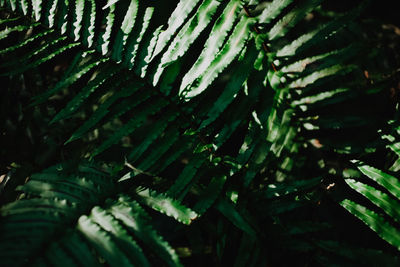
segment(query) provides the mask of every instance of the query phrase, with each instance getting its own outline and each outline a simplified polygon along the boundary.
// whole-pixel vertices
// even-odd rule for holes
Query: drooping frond
[[[8,266],[12,264],[37,264],[41,261],[56,265],[58,261],[70,261],[71,265],[80,264],[87,265],[90,261],[94,265],[100,264],[99,257],[107,261],[110,265],[121,266],[131,265],[150,266],[151,262],[149,255],[156,256],[172,267],[179,265],[179,261],[174,251],[170,246],[151,226],[151,219],[140,203],[151,207],[160,212],[173,217],[182,222],[188,224],[197,217],[195,213],[174,200],[168,202],[161,200],[157,193],[147,190],[130,193],[131,197],[117,189],[120,187],[115,178],[91,166],[78,166],[79,171],[66,174],[71,171],[69,166],[58,165],[38,174],[33,175],[26,184],[17,188],[25,194],[21,199],[2,207],[1,211],[2,217],[0,253],[2,257],[2,264]],[[37,249],[41,250],[40,256],[36,255]],[[79,249],[72,249],[75,243]],[[146,256],[146,249],[150,254]]]
[[[339,203],[351,213],[361,220],[373,230],[383,239],[395,247],[400,251],[400,232],[395,224],[400,223],[400,180],[396,177],[376,168],[363,164],[359,162],[355,162],[359,171],[366,177],[370,179],[373,183],[363,180],[345,179],[346,183],[354,190],[362,195],[370,201],[376,209],[379,208],[379,212],[372,210],[365,206],[350,199],[345,199]],[[394,223],[394,225],[385,219],[387,215]]]

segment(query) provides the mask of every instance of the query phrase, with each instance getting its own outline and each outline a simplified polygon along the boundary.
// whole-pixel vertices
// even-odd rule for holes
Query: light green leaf
[[[86,216],[81,216],[79,219],[77,228],[86,238],[99,252],[102,257],[112,266],[128,266],[132,264],[127,257],[121,250],[114,241],[112,237],[108,232],[101,229],[99,225],[94,222],[93,220]]]
[[[11,52],[20,48],[22,48],[32,42],[50,34],[54,32],[54,30],[47,30],[43,32],[41,32],[13,46],[0,50],[0,54],[5,54],[9,52]]]
[[[158,40],[154,49],[153,57],[148,61],[150,61],[163,50],[168,43],[171,38],[175,33],[184,23],[188,16],[193,10],[196,6],[200,0],[181,0],[178,4],[176,8],[170,16],[168,22],[168,28],[160,34]]]
[[[178,59],[184,55],[191,45],[201,33],[208,25],[212,19],[220,3],[219,1],[213,0],[205,0],[199,7],[196,11],[195,15],[187,21],[185,25],[181,29],[177,35],[169,46],[167,50],[162,57],[156,73],[153,80],[153,84],[157,84],[164,68]]]
[[[225,44],[222,49],[217,56],[203,73],[199,73],[198,78],[196,78],[196,84],[193,84],[180,93],[186,98],[191,98],[203,92],[224,69],[236,58],[237,58],[244,47],[250,35],[249,30],[250,25],[252,24],[252,20],[246,17],[242,17],[240,21],[237,24],[233,32],[228,40]]]
[[[95,29],[96,11],[96,4],[95,0],[91,0],[89,1],[91,9],[90,10],[90,21],[89,26],[87,31],[88,33],[87,39],[87,43],[89,48],[92,47],[95,34]]]
[[[0,40],[1,40],[9,36],[11,34],[9,33],[18,32],[24,31],[28,29],[38,25],[39,24],[34,24],[32,25],[20,25],[12,27],[8,27],[4,30],[0,31]]]
[[[41,17],[42,13],[41,15],[42,5],[42,1],[40,0],[32,0],[32,6],[33,16],[36,21],[39,21]]]
[[[109,46],[111,34],[114,23],[115,14],[114,13],[115,9],[115,5],[113,4],[112,4],[109,9],[108,14],[106,18],[106,25],[105,30],[102,36],[102,40],[101,49],[103,55],[105,55],[107,54],[109,50]],[[114,1],[109,1],[112,2]]]
[[[28,0],[21,0],[20,2],[21,8],[23,12],[24,15],[27,15],[28,9],[29,7]]]
[[[267,6],[258,17],[258,22],[267,24],[269,23],[279,15],[280,15],[283,9],[293,2],[293,0],[275,0],[271,2],[270,1]]]
[[[135,241],[129,233],[125,229],[121,223],[113,217],[110,213],[103,209],[97,206],[92,209],[91,213],[90,218],[96,223],[103,229],[109,233],[113,235],[113,238],[118,246],[132,262],[134,264],[138,266],[150,266],[150,264],[146,258],[142,250]]]
[[[112,6],[113,5],[114,5],[118,2],[120,1],[118,0],[108,0],[107,4],[105,6],[104,5],[102,9],[104,10]]]
[[[134,232],[134,234],[156,253],[156,255],[162,259],[166,262],[168,266],[182,266],[176,253],[166,241],[151,227],[150,218],[144,210],[137,202],[133,201],[126,196],[121,196],[119,199],[119,203],[111,208],[111,212],[113,216],[124,223],[126,227]]]
[[[118,62],[120,62],[122,58],[122,54],[123,50],[125,47],[128,37],[132,30],[135,24],[138,10],[138,6],[139,4],[136,0],[132,0],[125,15],[124,19],[121,26],[120,30],[117,35],[113,46],[113,52],[112,57]]]
[[[146,32],[149,25],[154,12],[154,8],[150,7],[145,9],[145,13],[143,17],[143,21],[141,24],[141,29],[137,37],[131,42],[128,41],[125,57],[125,63],[127,63],[131,69],[133,65],[134,65],[136,56],[139,49],[139,46]]]
[[[52,3],[51,7],[50,7],[48,16],[47,16],[49,27],[52,28],[54,26],[56,11],[58,3],[58,0],[53,0]]]
[[[213,27],[211,31],[210,36],[207,40],[201,53],[195,63],[192,67],[185,75],[182,81],[180,88],[180,93],[197,79],[211,64],[214,59],[215,59],[229,32],[235,24],[234,23],[241,9],[240,1],[230,1],[222,13],[223,15],[218,18]]]
[[[380,170],[370,166],[366,165],[362,165],[357,168],[364,174],[385,188],[392,194],[400,200],[400,181],[399,179],[388,174]]]
[[[345,179],[346,183],[352,188],[366,197],[373,203],[382,209],[396,221],[400,222],[400,202],[395,200],[395,199],[373,187],[360,182],[358,182],[352,179]]]
[[[73,32],[75,37],[74,41],[78,41],[80,37],[80,32],[82,25],[83,16],[84,14],[85,0],[75,0],[75,20],[73,23],[74,30]]]
[[[139,201],[160,212],[176,219],[176,220],[185,224],[189,224],[199,216],[195,212],[179,203],[178,201],[170,198],[165,195],[156,192],[148,189],[140,190],[137,191],[137,195],[141,198],[138,199]]]
[[[344,200],[339,203],[351,213],[357,217],[373,230],[383,239],[395,247],[400,251],[400,231],[395,227],[391,225],[387,222],[379,215],[363,206],[352,201],[347,199]]]

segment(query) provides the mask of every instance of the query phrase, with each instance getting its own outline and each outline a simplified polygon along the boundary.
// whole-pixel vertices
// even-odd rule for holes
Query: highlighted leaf
[[[339,203],[351,213],[357,217],[373,230],[383,239],[395,247],[400,251],[400,231],[395,227],[391,225],[383,218],[376,213],[359,204],[347,199],[344,200]]]
[[[181,92],[186,98],[191,98],[203,92],[218,76],[227,66],[231,64],[233,60],[237,58],[244,47],[250,35],[249,32],[249,27],[252,23],[252,20],[246,17],[242,17],[236,26],[232,34],[219,53],[204,72],[198,74],[198,76],[195,80],[198,82],[190,86]]]
[[[394,199],[388,195],[373,187],[356,181],[352,179],[345,179],[346,183],[352,188],[366,197],[373,203],[377,206],[381,208],[390,216],[396,221],[400,222],[400,202]]]
[[[358,167],[359,170],[364,174],[385,188],[392,194],[400,200],[400,179],[399,179],[388,174],[380,170],[370,166],[364,165]]]
[[[163,194],[160,194],[154,191],[148,189],[142,190],[138,189],[137,193],[140,198],[138,200],[143,203],[156,210],[162,213],[172,217],[181,222],[185,224],[190,224],[198,216],[195,212],[188,208],[182,205],[176,200],[170,198]]]

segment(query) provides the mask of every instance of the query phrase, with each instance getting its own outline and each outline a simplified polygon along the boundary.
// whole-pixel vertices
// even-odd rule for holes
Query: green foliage
[[[139,240],[156,252],[158,256],[169,265],[174,266],[179,265],[178,257],[168,244],[150,225],[151,218],[139,203],[146,205],[187,224],[196,216],[194,212],[176,202],[165,197],[161,202],[160,196],[147,190],[134,192],[125,191],[115,178],[101,170],[97,170],[94,166],[77,166],[78,173],[69,173],[70,166],[57,165],[39,174],[34,175],[23,185],[16,189],[24,193],[21,199],[3,206],[1,212],[3,219],[1,228],[2,234],[2,242],[1,247],[3,264],[8,265],[37,264],[43,261],[47,261],[51,264],[84,265],[90,262],[94,265],[99,264],[98,260],[104,259],[111,265],[117,266],[134,264],[148,266],[149,262],[137,242]],[[39,258],[33,253],[43,247],[47,248]],[[80,250],[72,249],[75,243],[80,243]],[[64,263],[64,257],[68,257],[69,263]],[[67,245],[63,243],[72,243]]]
[[[400,222],[400,180],[380,170],[370,166],[359,164],[361,165],[356,167],[366,176],[375,182],[377,184],[373,186],[347,178],[346,182],[350,187],[366,197],[371,202],[385,212],[395,224]],[[385,220],[384,216],[348,199],[344,199],[341,203],[347,210],[362,220],[381,237],[400,251],[400,232],[397,227]],[[387,191],[389,193],[385,193],[383,190]]]
[[[288,266],[297,258],[296,265],[336,265],[340,266],[398,264],[397,251],[370,238],[379,245],[371,246],[348,238],[348,232],[360,226],[347,214],[335,214],[334,210],[342,206],[364,222],[392,246],[399,248],[399,180],[382,170],[398,151],[395,113],[398,109],[389,90],[398,83],[398,55],[390,50],[397,37],[388,30],[381,32],[381,23],[363,19],[366,4],[357,5],[345,13],[329,10],[321,0],[226,1],[208,0],[152,1],[139,0],[99,1],[90,0],[4,1],[0,2],[0,78],[5,87],[6,100],[18,93],[19,99],[11,105],[4,100],[5,119],[1,126],[1,134],[8,137],[15,133],[17,142],[7,142],[1,152],[1,193],[0,254],[3,265],[83,265],[142,266],[165,265],[265,266],[269,265]],[[364,205],[347,185],[370,200],[371,208]],[[338,216],[349,222],[349,231],[343,234]],[[367,163],[355,170],[350,163],[351,158]],[[373,157],[383,159],[385,163],[373,168],[370,163]],[[382,140],[378,133],[379,128],[389,132]],[[396,161],[389,171],[399,170]],[[373,181],[362,180],[362,173]]]

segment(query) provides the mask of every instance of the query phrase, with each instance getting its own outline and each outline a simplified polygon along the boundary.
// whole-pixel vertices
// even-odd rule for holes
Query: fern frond
[[[85,134],[92,128],[109,113],[109,108],[117,101],[122,98],[128,97],[136,93],[138,88],[142,85],[138,83],[124,85],[122,89],[110,97],[94,112],[90,118],[71,135],[70,139],[65,142],[68,143],[82,137]],[[148,91],[136,97],[141,100],[139,101],[144,101],[149,96],[150,92]],[[129,106],[132,108],[132,105]],[[119,83],[116,84],[119,85]]]
[[[48,97],[56,93],[66,87],[70,86],[86,74],[102,63],[107,61],[107,59],[104,59],[100,60],[92,60],[90,61],[86,64],[82,64],[81,66],[77,66],[77,68],[73,68],[67,77],[59,82],[52,88],[49,91],[45,92],[41,95],[37,96],[34,102],[33,101],[33,105],[36,105],[43,102],[47,100]],[[78,59],[80,56],[82,55],[78,55]]]
[[[249,225],[249,224],[243,217],[235,208],[231,203],[226,200],[219,200],[217,203],[216,208],[225,216],[237,227],[241,229],[249,235],[255,237],[256,233],[252,226]]]
[[[346,182],[349,186],[366,197],[377,206],[384,210],[384,211],[396,221],[400,221],[400,211],[399,213],[400,202],[389,196],[389,195],[382,192],[373,187],[351,179],[347,179]]]
[[[347,199],[339,203],[350,212],[361,220],[366,224],[373,230],[383,239],[395,247],[400,251],[400,231],[395,227],[390,224],[380,216],[376,213],[372,211],[361,205]]]
[[[399,199],[400,199],[400,181],[399,179],[388,174],[380,170],[370,166],[366,165],[362,165],[357,168],[364,174],[388,190],[391,194]]]
[[[72,114],[74,114],[77,109],[81,106],[83,101],[84,101],[99,87],[110,79],[113,79],[113,75],[118,75],[120,70],[119,68],[114,68],[108,69],[103,70],[81,90],[79,94],[78,94],[69,102],[67,106],[56,115],[50,123],[53,123],[59,120],[67,118]],[[120,82],[124,82],[120,80],[117,82],[116,86],[118,86]]]
[[[111,177],[88,166],[81,166],[75,176],[67,175],[64,171],[67,166],[55,166],[40,174],[36,174],[23,186],[18,188],[24,192],[25,197],[2,207],[1,212],[3,222],[1,226],[2,234],[2,240],[0,244],[0,254],[5,256],[7,250],[12,249],[8,241],[13,240],[19,247],[17,254],[7,254],[2,263],[8,265],[13,261],[18,264],[36,261],[34,252],[42,245],[42,255],[52,263],[72,255],[65,264],[85,263],[94,262],[93,248],[110,265],[125,265],[138,264],[145,266],[150,266],[150,262],[143,251],[148,249],[152,250],[169,265],[174,266],[181,265],[174,251],[152,227],[150,217],[140,204],[126,195],[115,193],[117,185]],[[184,223],[190,223],[196,216],[194,212],[172,199],[167,203],[165,198],[153,191],[138,190],[136,196],[139,201]],[[148,246],[144,249],[135,241],[134,237],[137,237]],[[68,228],[63,235],[56,238],[55,234],[64,227]],[[78,247],[83,249],[79,251],[71,250],[78,240],[82,243]],[[57,239],[56,243],[46,244],[52,239]]]
[[[249,37],[248,29],[250,26],[251,21],[248,19],[243,17],[237,24],[228,40],[222,48],[218,54],[203,73],[195,78],[197,85],[191,87],[185,95],[185,97],[190,98],[195,96],[199,94],[208,87],[211,82],[216,78],[218,74],[222,72],[238,55],[242,50],[244,48],[245,44]]]
[[[368,184],[362,180],[358,181],[351,179],[345,179],[346,183],[353,189],[368,199],[373,205],[386,213],[386,214],[393,222],[398,223],[400,222],[400,180],[397,178],[381,170],[365,164],[353,160],[357,165],[358,170],[375,183],[373,184]],[[364,206],[349,199],[345,199],[340,202],[342,206],[355,216],[361,220],[379,235],[383,239],[395,247],[400,251],[400,233],[395,225],[386,220],[383,214],[374,211]]]
[[[105,2],[76,0],[0,1],[7,18],[0,21],[1,59],[0,74],[10,85],[22,80],[25,87],[33,80],[32,103],[28,108],[38,114],[47,113],[39,125],[50,125],[62,134],[50,137],[41,131],[40,141],[48,142],[61,155],[54,159],[80,161],[85,158],[112,169],[105,173],[88,166],[60,165],[29,177],[26,183],[15,186],[21,192],[20,199],[3,206],[1,230],[0,255],[5,255],[5,265],[44,265],[48,264],[83,265],[148,266],[160,264],[180,267],[182,250],[193,258],[211,252],[214,263],[221,265],[272,266],[263,255],[276,243],[289,250],[311,253],[317,247],[316,257],[323,261],[332,249],[332,244],[319,243],[313,239],[327,225],[305,217],[309,214],[319,214],[326,187],[320,185],[330,178],[319,152],[356,154],[367,149],[350,143],[356,138],[322,139],[325,132],[367,129],[370,125],[363,113],[341,114],[341,106],[359,98],[375,96],[385,88],[387,80],[371,62],[380,61],[379,48],[371,49],[369,38],[352,20],[361,13],[363,5],[333,20],[321,11],[320,0],[227,1],[207,0],[180,0],[175,3],[109,0]],[[390,218],[399,214],[390,208],[398,206],[395,178],[370,167],[359,169],[376,182],[378,186],[347,180],[348,184],[368,198]],[[382,237],[398,247],[397,233],[391,222],[386,222],[377,213],[346,200],[341,204],[362,219]],[[313,138],[321,139],[322,149],[308,155],[319,160],[315,172],[310,172],[300,151],[311,151],[309,141]],[[187,238],[195,247],[176,249],[186,233],[186,226],[175,226],[174,221],[189,225],[200,241]],[[61,70],[53,80],[42,74],[49,69]],[[239,255],[234,259],[227,255],[233,253]],[[197,220],[202,215],[206,224]],[[366,51],[374,52],[364,58]],[[126,175],[118,180],[121,171]]]
[[[166,30],[161,33],[157,39],[157,43],[152,54],[152,58],[158,55],[166,46],[169,42],[170,39],[175,33],[183,24],[189,15],[197,5],[199,2],[199,0],[189,1],[191,0],[184,0],[179,2],[176,8],[171,15],[168,20],[168,26]]]
[[[119,243],[119,247],[127,254],[125,254],[133,264],[137,264],[141,266],[150,266],[150,264],[143,254],[143,251],[133,238],[129,234],[125,228],[120,224],[116,218],[112,216],[111,212],[100,208],[101,207],[96,207],[92,209],[90,218],[105,230],[112,233],[114,235],[122,238],[116,240],[117,243]]]
[[[140,190],[136,193],[140,196],[139,201],[143,203],[160,212],[172,217],[181,222],[186,224],[190,224],[197,217],[196,213],[187,208],[183,206],[175,200],[171,199],[164,195],[159,194],[146,188],[145,190]]]
[[[130,229],[148,246],[161,258],[170,266],[181,266],[178,258],[174,250],[170,247],[168,243],[153,230],[149,224],[150,218],[146,214],[144,210],[135,202],[131,200],[125,196],[124,196],[119,199],[121,203],[111,209],[111,213],[118,219],[125,223],[126,226]]]
[[[193,209],[199,213],[199,214],[203,214],[204,213],[216,202],[225,183],[227,178],[226,176],[217,176],[213,178],[205,189],[200,196],[200,200],[195,204]],[[245,225],[246,232],[252,232]],[[235,210],[234,212],[231,208],[231,212],[234,213],[232,216],[234,216]],[[224,214],[224,211],[219,211]],[[229,218],[230,215],[225,215]],[[237,222],[236,221],[233,223],[235,224]],[[232,220],[235,220],[233,217]]]
[[[213,59],[215,59],[225,40],[228,33],[232,29],[240,11],[240,1],[230,1],[223,12],[223,14],[227,14],[227,15],[219,17],[213,27],[210,34],[211,35],[207,40],[201,53],[196,61],[192,67],[185,75],[183,79],[181,84],[180,93],[197,79],[198,75],[210,66]]]

